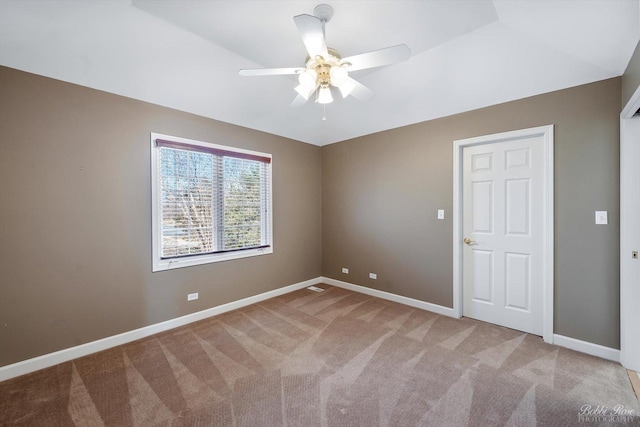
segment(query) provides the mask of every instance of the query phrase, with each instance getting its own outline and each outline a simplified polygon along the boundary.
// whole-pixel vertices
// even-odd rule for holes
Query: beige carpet
[[[503,426],[640,425],[640,409],[624,367],[611,362],[543,343],[539,337],[469,319],[456,320],[345,290],[322,285],[327,291],[319,293],[303,290],[48,369],[0,383],[0,425],[57,426],[284,426]],[[597,411],[588,418],[585,404]],[[615,416],[615,406],[625,409]]]

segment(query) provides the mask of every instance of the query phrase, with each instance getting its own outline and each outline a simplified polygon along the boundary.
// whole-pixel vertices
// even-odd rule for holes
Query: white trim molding
[[[632,95],[623,109],[621,113],[621,119],[631,119],[634,115],[640,108],[640,85]]]
[[[318,284],[325,284],[350,290],[356,292],[399,303],[449,317],[458,318],[453,308],[447,307],[391,293],[326,277],[319,277]],[[549,340],[545,342],[572,350],[591,355],[616,362],[620,362],[620,350],[615,349],[592,343],[556,334],[553,334]]]
[[[200,311],[162,322],[87,343],[0,367],[0,381],[6,380],[65,362],[94,353],[121,345],[159,333],[253,304],[313,285],[321,283],[319,277],[263,293]]]
[[[0,381],[6,380],[98,352],[179,327],[288,293],[314,285],[325,284],[372,296],[450,317],[456,317],[454,309],[431,303],[326,277],[319,277],[211,308],[159,323],[80,345],[15,363],[7,366],[0,367]],[[599,345],[559,335],[553,335],[551,343],[570,349],[617,362],[620,360],[620,351]]]
[[[152,271],[156,272],[223,261],[272,254],[274,250],[273,238],[272,173],[272,154],[259,152],[201,141],[155,133],[150,133],[151,168],[152,234],[151,242],[152,250]],[[162,189],[162,168],[159,163],[161,148],[195,150],[194,146],[218,159],[224,156],[257,159],[260,165],[261,223],[261,241],[259,247],[251,248],[241,248],[237,250],[227,250],[219,245],[221,238],[223,226],[222,216],[213,212],[214,229],[220,231],[220,237],[214,232],[213,244],[215,252],[196,254],[185,256],[170,256],[166,258],[162,256],[163,238],[163,217],[161,197]],[[215,195],[220,192],[216,190],[217,185],[223,185],[217,181],[225,180],[217,176],[214,171],[213,193],[214,203],[220,197]],[[177,143],[177,147],[172,146]]]
[[[453,142],[453,309],[454,317],[463,317],[462,272],[462,228],[463,208],[462,197],[463,149],[466,147],[493,143],[512,139],[542,136],[544,143],[544,166],[543,189],[544,195],[543,220],[543,340],[548,343],[553,343],[554,283],[554,125],[537,127],[459,140]]]
[[[452,308],[447,307],[395,294],[342,281],[325,277],[320,277],[320,283],[324,283],[330,285],[350,290],[356,292],[395,302],[446,316],[451,317],[456,317]]]
[[[638,219],[637,210],[640,205],[640,196],[637,191],[638,173],[638,159],[640,159],[640,143],[638,139],[640,132],[640,118],[633,116],[640,108],[640,87],[637,87],[622,111],[620,117],[620,348],[620,362],[624,367],[640,372],[640,334],[637,327],[640,316],[638,309],[640,302],[640,290],[637,286],[637,279],[640,269],[639,260],[631,258],[632,251],[640,251],[640,223]]]
[[[640,170],[638,166],[640,159],[640,117],[627,119],[621,117],[620,122],[620,347],[621,351],[620,360],[621,364],[627,368],[636,371],[640,371],[640,333],[638,329],[640,322],[640,287],[638,287],[638,277],[640,277],[640,260],[633,258],[633,253],[640,251],[640,221],[637,213],[640,208],[640,193],[637,185],[640,180]],[[634,107],[636,112],[640,105],[640,99],[638,104]]]
[[[556,334],[553,334],[553,344],[573,350],[619,363],[620,361],[620,350],[572,338]]]

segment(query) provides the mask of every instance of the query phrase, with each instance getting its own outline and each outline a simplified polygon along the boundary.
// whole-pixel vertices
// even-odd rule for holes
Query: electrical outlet
[[[196,300],[199,298],[199,293],[189,293],[187,297],[187,301],[191,301]]]
[[[439,219],[440,220],[445,218],[445,214],[444,209],[438,209],[437,214],[437,219]]]
[[[375,273],[369,273],[369,278],[372,279],[376,280],[377,278],[377,274]]]
[[[342,273],[347,274],[349,274],[349,269],[347,268],[342,268]]]

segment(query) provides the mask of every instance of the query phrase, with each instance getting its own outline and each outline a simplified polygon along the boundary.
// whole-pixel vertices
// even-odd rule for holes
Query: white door
[[[538,335],[543,334],[543,279],[544,187],[544,136],[532,136],[467,147],[463,148],[462,219],[462,235],[464,242],[462,252],[463,315],[469,317]]]

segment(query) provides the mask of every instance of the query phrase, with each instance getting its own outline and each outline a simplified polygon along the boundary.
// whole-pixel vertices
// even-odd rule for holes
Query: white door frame
[[[640,86],[628,101],[620,116],[621,135],[620,146],[620,270],[620,363],[627,368],[640,372],[640,342],[638,342],[637,325],[640,320],[640,313],[638,309],[637,277],[635,275],[634,263],[640,261],[631,259],[630,251],[640,249],[640,243],[638,229],[638,217],[635,209],[640,203],[640,196],[633,180],[638,167],[635,143],[639,144],[635,130],[631,132],[627,126],[631,120],[638,121],[640,118],[632,118],[634,114],[640,107]]]
[[[453,154],[453,306],[454,315],[458,318],[462,317],[463,298],[462,293],[462,228],[463,208],[462,197],[463,149],[470,146],[494,143],[508,140],[542,136],[544,141],[543,206],[543,310],[542,316],[543,324],[543,340],[548,343],[553,343],[554,293],[554,125],[543,126],[465,139],[454,141]]]

